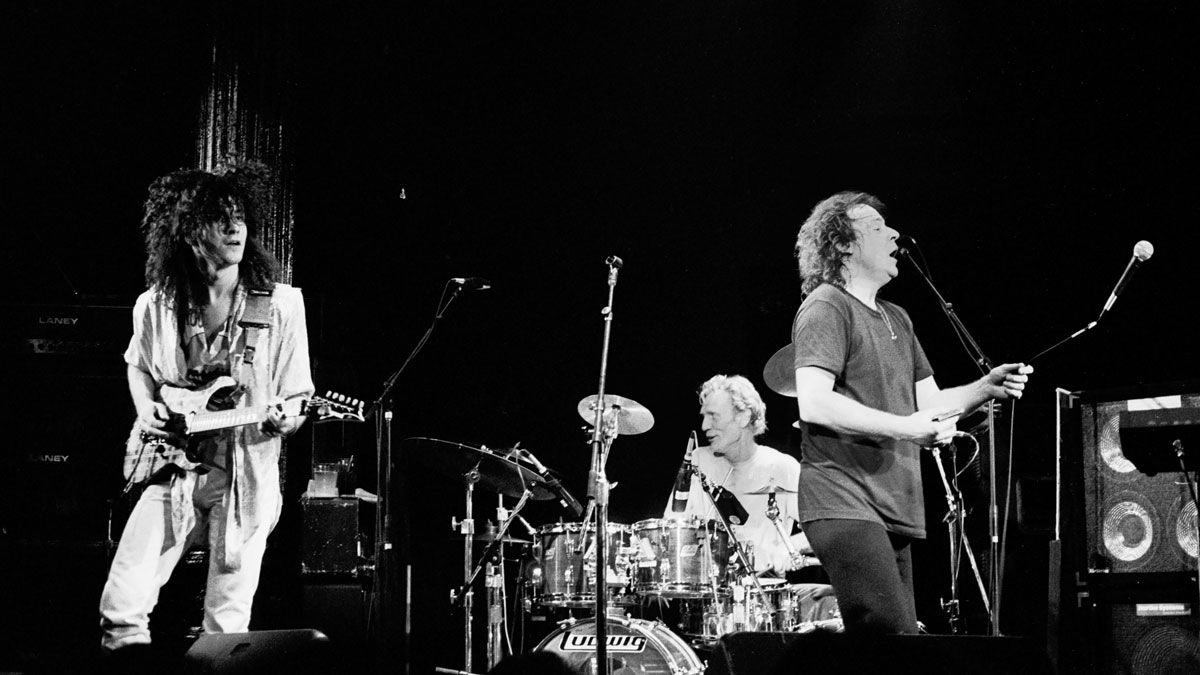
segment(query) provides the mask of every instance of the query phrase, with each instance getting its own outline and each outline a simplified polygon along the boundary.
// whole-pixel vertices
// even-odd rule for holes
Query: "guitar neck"
[[[222,411],[209,411],[197,414],[188,421],[188,433],[192,434],[208,432],[263,422],[267,417],[267,408],[241,408]]]

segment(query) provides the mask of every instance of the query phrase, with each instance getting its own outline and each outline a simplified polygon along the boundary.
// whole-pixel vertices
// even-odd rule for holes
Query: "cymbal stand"
[[[618,256],[609,256],[606,260],[609,270],[607,283],[608,287],[608,301],[602,312],[604,327],[596,409],[592,432],[591,445],[592,453],[588,492],[588,510],[594,509],[596,520],[595,556],[596,574],[595,592],[596,642],[596,660],[593,671],[597,675],[609,675],[611,668],[607,652],[607,560],[607,511],[609,486],[605,473],[605,465],[609,448],[615,435],[616,415],[612,415],[611,435],[605,433],[604,415],[606,411],[605,394],[607,363],[611,332],[615,290],[619,270],[624,264]],[[582,526],[586,536],[586,519]]]
[[[452,600],[461,604],[463,611],[464,636],[463,649],[463,668],[467,671],[472,670],[472,637],[473,592],[471,589],[472,551],[475,529],[473,515],[473,497],[475,485],[481,476],[477,466],[464,474],[465,494],[465,517],[459,522],[459,531],[463,539],[463,565],[464,583],[458,594],[452,594]]]
[[[939,446],[932,446],[930,450],[940,475],[945,492],[948,507],[948,511],[943,520],[948,526],[950,566],[950,592],[949,599],[941,602],[942,608],[946,613],[949,626],[952,634],[961,634],[963,630],[959,600],[958,580],[962,554],[965,552],[977,583],[986,611],[991,615],[991,607],[988,594],[981,576],[966,533],[966,511],[961,493],[957,488],[957,472],[953,481],[949,479],[943,463]],[[947,446],[953,456],[955,450],[952,444]]]
[[[488,629],[486,646],[487,654],[486,669],[491,670],[503,656],[504,635],[507,628],[505,624],[506,617],[504,604],[506,596],[504,585],[504,576],[505,554],[503,538],[498,537],[497,554],[497,566],[486,562],[486,557],[480,564],[486,563],[485,584],[487,591],[487,621]],[[498,494],[497,521],[501,525],[500,529],[507,530],[506,526],[512,517],[504,506],[504,494]]]
[[[773,491],[768,494],[768,506],[765,515],[772,524],[788,554],[790,560],[796,568],[800,567],[803,556],[797,552],[791,542],[789,533],[785,533],[784,526],[780,517],[781,513],[776,500],[776,493]]]
[[[464,582],[462,586],[451,593],[451,601],[462,606],[464,617],[464,669],[470,670],[472,663],[472,636],[473,584],[492,556],[496,554],[516,517],[533,494],[527,487],[508,517],[504,520],[474,566],[470,563],[474,531],[473,508],[472,501],[475,483],[479,481],[480,475],[477,468],[463,475],[466,486],[466,516],[458,525],[464,540]]]

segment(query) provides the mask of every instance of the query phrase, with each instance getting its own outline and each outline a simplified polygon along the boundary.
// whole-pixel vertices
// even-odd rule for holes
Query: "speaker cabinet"
[[[1088,632],[1081,649],[1094,659],[1093,663],[1080,662],[1081,669],[1103,674],[1156,675],[1167,673],[1200,673],[1200,621],[1197,617],[1197,588],[1195,578],[1184,575],[1129,575],[1092,581],[1088,589]]]
[[[302,538],[302,572],[307,575],[317,574],[322,575],[357,576],[361,560],[363,539],[360,534],[360,517],[359,500],[338,498],[304,498],[302,502],[304,526]]]
[[[339,653],[345,655],[360,653],[365,649],[367,641],[366,631],[369,608],[369,591],[360,583],[305,583],[303,589],[303,625],[315,628],[328,636]]]
[[[961,673],[1047,675],[1052,671],[1040,643],[1026,638],[966,636],[920,635],[861,636],[817,631],[809,634],[750,632],[729,634],[721,638],[707,670],[708,675],[780,675],[804,672],[842,675],[881,672],[941,673],[957,675]]]
[[[1180,471],[1165,471],[1152,475],[1143,472],[1124,455],[1120,433],[1121,413],[1160,408],[1200,408],[1200,393],[1158,395],[1147,389],[1144,397],[1116,398],[1102,393],[1081,395],[1080,418],[1083,467],[1087,551],[1085,563],[1088,573],[1136,573],[1185,572],[1197,569],[1197,518],[1186,481]]]
[[[317,629],[252,631],[247,633],[207,634],[201,636],[185,654],[185,672],[194,675],[241,675],[273,673],[312,673],[331,672],[334,664],[329,661],[328,638]]]

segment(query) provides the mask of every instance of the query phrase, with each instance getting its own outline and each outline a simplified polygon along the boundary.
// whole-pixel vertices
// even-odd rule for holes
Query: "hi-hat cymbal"
[[[471,539],[478,542],[489,543],[495,539],[495,533],[477,533],[471,536]],[[515,537],[511,535],[507,535],[503,538],[502,543],[506,543],[528,545],[533,544],[532,540]],[[460,533],[451,533],[450,540],[460,541],[467,536]]]
[[[557,498],[556,493],[546,486],[544,478],[532,468],[490,449],[474,447],[454,442],[422,437],[404,439],[405,453],[426,467],[464,482],[469,478],[475,478],[475,485],[510,497],[519,497],[529,488],[533,500],[548,500]]]
[[[746,492],[742,494],[752,495],[781,494],[796,494],[798,490],[772,485],[768,485],[753,491]]]
[[[605,394],[605,415],[615,413],[617,417],[617,434],[622,435],[634,435],[646,432],[654,425],[654,417],[649,410],[635,401],[621,396]],[[594,423],[596,411],[597,395],[592,395],[581,400],[577,407],[579,413],[588,423]]]
[[[797,397],[795,379],[794,346],[790,343],[775,352],[764,367],[763,374],[764,381],[771,390],[783,396],[792,397]]]

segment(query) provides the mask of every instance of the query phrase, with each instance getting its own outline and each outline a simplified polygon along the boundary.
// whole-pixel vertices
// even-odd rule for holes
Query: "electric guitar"
[[[161,386],[160,397],[170,413],[165,430],[181,438],[181,443],[143,433],[135,422],[127,443],[123,469],[128,486],[138,485],[157,475],[169,464],[187,471],[192,470],[203,472],[216,468],[224,469],[222,458],[208,456],[200,442],[224,430],[259,423],[267,419],[270,410],[274,408],[289,416],[306,415],[315,420],[364,421],[362,401],[331,392],[308,399],[295,399],[271,406],[234,408],[243,390],[232,376],[220,376],[201,388],[190,389],[167,385]]]

